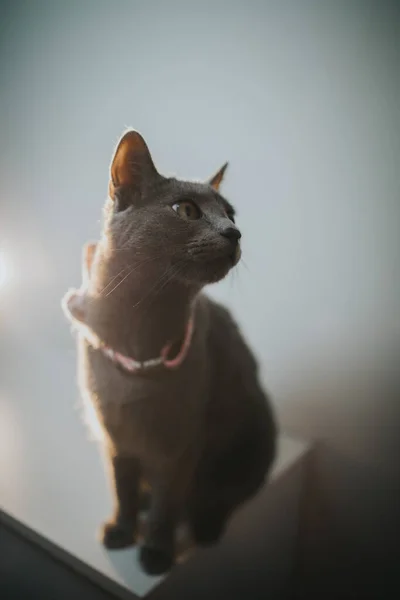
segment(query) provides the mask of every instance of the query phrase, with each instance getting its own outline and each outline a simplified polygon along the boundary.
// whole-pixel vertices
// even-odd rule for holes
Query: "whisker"
[[[170,277],[168,277],[154,293],[153,300],[154,301],[155,299],[161,292],[172,280],[179,272],[183,272],[181,271],[184,269],[179,267],[183,267],[186,261],[182,260],[181,262],[176,265],[176,268],[174,272],[170,273]]]
[[[240,275],[239,268],[239,264],[235,266],[234,272],[235,280],[237,288],[241,291],[242,290],[241,285],[240,287],[241,281],[239,275]]]
[[[237,270],[237,266],[231,270],[230,275],[231,287],[236,286],[236,288],[238,287],[237,284],[237,276],[238,272]]]
[[[117,289],[132,273],[140,268],[145,264],[158,259],[159,257],[160,256],[156,256],[143,261],[137,265],[135,264],[125,276],[104,296],[107,297]]]
[[[99,293],[100,298],[106,290],[106,289],[110,287],[110,286],[115,280],[116,279],[125,272],[126,272],[129,267],[129,266],[122,268],[115,276],[114,275],[111,279],[103,288]]]
[[[132,267],[132,268],[114,287],[104,296],[107,297],[117,289],[127,278],[128,277],[132,274],[135,269],[136,271],[135,267]]]
[[[232,291],[235,280],[235,273],[233,268],[229,273],[229,278],[228,276],[229,282],[229,283],[231,291]]]
[[[243,257],[242,257],[239,262],[238,265],[241,264],[245,267],[248,272],[250,272],[250,270],[247,264],[244,260]]]
[[[110,280],[100,291],[98,295],[99,297],[103,297],[104,293],[112,284],[118,277],[125,273],[129,268],[130,270],[131,265],[127,265],[120,270],[117,274],[113,276]],[[131,271],[132,272],[143,265],[153,260],[159,259],[161,255],[157,255],[157,256],[144,260],[139,263],[134,265]],[[106,297],[110,294],[117,288],[119,284],[123,282],[130,273],[125,277],[107,294],[104,296]],[[89,301],[91,303],[96,299],[92,297]]]
[[[150,297],[153,292],[157,289],[161,282],[170,275],[174,268],[174,265],[170,266],[166,271],[156,282],[150,289],[147,294],[136,303],[134,304],[132,308],[136,308],[138,306],[144,301]]]
[[[105,291],[115,280],[118,277],[125,272],[130,267],[128,266],[122,269],[114,276],[111,279],[100,291],[99,293],[99,297],[102,297]],[[94,298],[89,298],[89,304],[94,302],[95,298],[93,297]],[[89,275],[89,281],[90,279],[90,273]]]

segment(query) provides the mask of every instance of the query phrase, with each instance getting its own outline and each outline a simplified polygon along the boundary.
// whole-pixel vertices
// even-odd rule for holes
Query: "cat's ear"
[[[226,162],[219,170],[208,182],[217,192],[224,177],[224,175],[228,166],[228,162]]]
[[[146,143],[143,138],[138,132],[131,130],[124,134],[118,144],[111,164],[111,179],[109,187],[109,195],[113,199],[115,188],[122,186],[128,186],[132,188],[141,189],[145,183],[158,176],[158,175]]]
[[[61,303],[64,312],[68,319],[73,323],[84,323],[86,315],[87,298],[84,288],[78,290],[73,288],[69,290],[64,296]]]
[[[87,286],[89,282],[91,270],[97,246],[97,243],[93,242],[88,242],[84,244],[82,251],[82,285]]]

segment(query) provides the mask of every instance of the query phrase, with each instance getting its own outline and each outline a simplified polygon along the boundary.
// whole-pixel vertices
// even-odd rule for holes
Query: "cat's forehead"
[[[187,181],[170,178],[163,183],[163,195],[167,201],[192,200],[200,204],[214,202],[222,206],[226,210],[232,213],[234,212],[232,205],[210,185],[205,183],[193,181]]]

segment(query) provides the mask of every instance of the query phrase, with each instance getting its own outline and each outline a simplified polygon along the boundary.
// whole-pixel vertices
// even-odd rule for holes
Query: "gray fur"
[[[222,279],[238,259],[238,241],[226,236],[227,229],[236,229],[230,218],[234,210],[217,190],[223,173],[206,184],[187,182],[162,177],[156,171],[144,140],[135,132],[127,132],[116,150],[111,169],[110,197],[106,203],[104,232],[96,248],[89,246],[89,271],[78,318],[103,341],[120,352],[141,361],[157,357],[167,341],[175,341],[174,352],[178,352],[189,316],[193,313],[195,329],[188,355],[178,370],[157,367],[142,374],[127,374],[107,359],[101,351],[93,348],[83,335],[78,335],[78,365],[80,388],[95,409],[104,434],[103,442],[109,459],[115,499],[115,513],[103,529],[103,541],[109,547],[120,547],[134,543],[141,479],[150,484],[151,498],[146,537],[140,552],[141,565],[148,573],[159,573],[168,569],[174,561],[174,534],[177,521],[187,519],[197,544],[213,543],[219,539],[233,511],[256,492],[264,482],[275,454],[276,429],[270,404],[259,384],[256,361],[228,311],[200,292],[205,285]],[[195,201],[204,216],[191,222],[180,218],[170,206],[185,199]]]

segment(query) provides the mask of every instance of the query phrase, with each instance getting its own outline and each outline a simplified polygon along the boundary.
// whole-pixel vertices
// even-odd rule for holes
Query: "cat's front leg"
[[[140,465],[137,458],[126,456],[113,456],[109,458],[110,471],[114,500],[114,513],[111,519],[104,524],[101,531],[101,540],[105,547],[112,549],[122,548],[133,545],[136,541],[138,508],[139,498]]]
[[[168,571],[173,565],[175,557],[175,530],[183,509],[187,478],[176,468],[174,473],[160,473],[152,482],[152,492],[144,542],[140,552],[139,559],[143,569],[148,574],[157,575]]]

